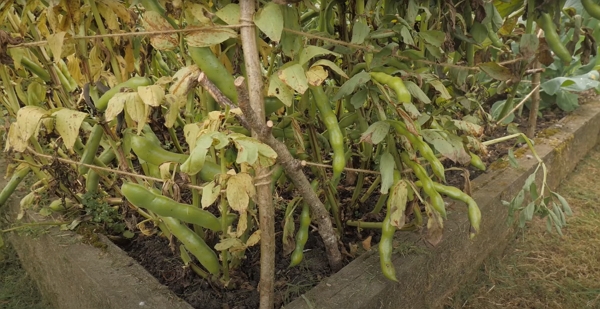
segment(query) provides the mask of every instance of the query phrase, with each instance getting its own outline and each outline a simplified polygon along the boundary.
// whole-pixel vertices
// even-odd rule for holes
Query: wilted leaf
[[[538,50],[539,44],[539,40],[536,34],[522,34],[519,46],[519,50],[522,55],[527,58],[535,55],[536,51]]]
[[[300,199],[299,197],[296,197],[287,203],[283,226],[283,235],[282,239],[283,249],[284,256],[287,256],[292,253],[295,248],[295,235],[294,237],[295,229],[295,223],[293,214]]]
[[[226,195],[228,202],[233,210],[240,212],[246,212],[249,203],[249,199],[255,195],[255,188],[250,175],[246,173],[239,173],[229,178],[227,182]]]
[[[483,127],[477,124],[471,122],[459,120],[453,120],[454,125],[461,130],[467,133],[476,137],[483,135]]]
[[[371,80],[370,74],[366,72],[362,71],[351,78],[344,83],[336,94],[332,100],[337,101],[347,96],[353,94],[357,87],[365,84]]]
[[[55,120],[56,125],[55,126],[56,130],[63,140],[64,144],[68,149],[72,149],[79,134],[79,130],[81,125],[83,121],[89,114],[65,108],[63,108],[53,113]]]
[[[173,27],[157,12],[149,10],[145,12],[142,21],[142,23],[146,31],[158,31],[173,30]],[[150,42],[154,48],[161,51],[166,50],[171,50],[179,45],[179,39],[178,34],[163,34],[161,35],[155,35],[150,38]]]
[[[16,123],[18,126],[18,133],[21,140],[27,142],[32,135],[36,134],[39,127],[40,120],[44,117],[48,115],[48,112],[40,107],[34,106],[25,106],[18,110]]]
[[[376,144],[380,143],[386,137],[389,132],[390,124],[384,121],[378,121],[369,126],[369,127],[361,136],[360,142],[365,142],[369,143]]]
[[[238,4],[230,3],[215,13],[218,17],[226,23],[230,25],[232,25],[239,24],[240,12],[240,8]]]
[[[138,94],[143,102],[147,105],[156,107],[161,105],[165,97],[164,91],[162,87],[158,85],[152,85],[148,86],[139,86],[137,90]]]
[[[369,251],[371,248],[371,246],[372,236],[370,235],[360,243],[362,243],[362,246],[365,251]]]
[[[514,77],[510,69],[499,64],[495,62],[487,62],[479,65],[480,69],[494,79],[501,81],[505,81],[509,80]]]
[[[225,28],[214,28],[206,27],[201,31],[197,31],[187,35],[186,39],[189,46],[198,47],[208,47],[213,45],[222,43],[228,39],[237,37],[237,33],[233,29]]]
[[[281,81],[302,95],[308,88],[308,82],[304,70],[300,64],[294,64],[278,72],[278,76]]]
[[[223,251],[231,249],[237,249],[239,250],[245,248],[245,245],[240,239],[231,237],[231,238],[220,239],[222,240],[214,246],[215,250],[219,251]]]
[[[216,185],[215,182],[211,182],[206,185],[203,188],[201,202],[202,208],[204,209],[208,207],[214,203],[219,196],[220,194],[221,187],[220,185]]]
[[[276,42],[280,41],[283,29],[284,23],[283,16],[281,11],[280,6],[272,2],[269,2],[261,9],[255,14],[254,19],[256,26],[272,40]]]
[[[396,167],[395,162],[393,157],[390,153],[386,151],[380,158],[379,170],[381,174],[381,181],[380,194],[388,194],[389,188],[393,185],[394,181],[394,171]]]
[[[429,218],[427,222],[427,231],[426,240],[433,246],[437,246],[441,242],[443,235],[443,220],[440,214],[436,211],[432,210],[430,205],[427,202],[426,207],[426,212]]]
[[[235,235],[238,237],[241,237],[247,229],[248,221],[248,213],[245,211],[241,212],[240,211],[239,216],[238,223],[236,227],[236,231]]]
[[[341,68],[331,61],[326,59],[320,59],[313,64],[312,67],[317,66],[326,66],[328,67],[341,76],[347,79],[349,78],[346,74]]]
[[[185,101],[185,97],[172,95],[173,94],[168,94],[164,97],[168,103],[168,111],[164,114],[165,120],[165,127],[172,128],[176,121],[179,115],[181,105],[186,103]]]
[[[388,202],[391,206],[390,221],[392,225],[399,229],[403,227],[405,223],[406,219],[405,215],[406,207],[408,192],[407,185],[405,181],[398,181],[391,189],[390,193],[388,197]]]
[[[310,45],[303,49],[299,56],[299,65],[303,65],[313,58],[318,56],[325,55],[333,55],[339,58],[340,54],[336,53],[324,48],[318,46]]]
[[[317,86],[321,85],[328,75],[327,71],[324,70],[323,67],[319,66],[313,66],[306,72],[306,76],[309,84],[313,86]]]
[[[447,100],[452,98],[447,89],[441,81],[437,80],[432,80],[428,82],[431,85],[440,93],[440,97]]]
[[[261,230],[256,230],[248,239],[246,242],[246,247],[250,247],[256,245],[260,241],[261,235]]]
[[[63,31],[61,32],[55,33],[50,35],[47,40],[48,44],[48,46],[52,52],[54,62],[57,63],[62,59],[61,55],[64,44],[64,39],[66,34],[67,33]]]
[[[268,96],[274,96],[278,98],[284,105],[288,107],[292,105],[293,99],[294,94],[292,89],[283,82],[276,74],[272,74],[270,78],[269,83]]]
[[[182,68],[176,72],[173,76],[173,83],[169,89],[169,93],[178,96],[186,96],[190,90],[196,87],[198,78],[200,72],[199,68],[195,65],[191,65]]]
[[[138,93],[117,93],[108,101],[107,108],[105,112],[105,117],[106,121],[111,121],[119,115],[123,110],[126,102],[131,99],[130,96],[138,96]]]
[[[149,108],[143,103],[141,99],[137,93],[133,93],[134,95],[127,96],[125,104],[125,110],[127,114],[131,119],[137,123],[137,129],[138,133],[142,131],[147,119],[149,111]]]

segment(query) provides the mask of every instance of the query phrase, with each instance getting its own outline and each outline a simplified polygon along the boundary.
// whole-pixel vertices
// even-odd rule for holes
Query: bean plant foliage
[[[462,202],[472,228],[466,237],[475,238],[484,225],[476,203],[470,196],[468,166],[484,170],[490,131],[508,125],[525,106],[533,116],[555,104],[569,112],[577,107],[577,92],[598,87],[595,33],[600,6],[594,1],[494,0],[435,1],[347,0],[257,1],[257,9],[247,19],[242,1],[78,0],[8,0],[0,4],[0,51],[5,149],[14,160],[7,171],[12,183],[1,193],[2,204],[22,178],[30,172],[38,179],[21,203],[23,210],[34,208],[46,215],[60,213],[73,222],[62,227],[71,229],[86,221],[115,226],[115,213],[124,224],[106,230],[114,236],[155,235],[168,236],[187,267],[219,287],[230,287],[247,249],[263,241],[274,242],[273,236],[259,228],[263,219],[284,228],[281,247],[291,266],[300,264],[311,222],[318,228],[332,270],[342,266],[341,252],[350,251],[344,239],[345,229],[374,228],[382,231],[379,249],[383,276],[397,281],[391,255],[395,231],[421,231],[429,243],[436,246],[442,239],[448,211],[443,196]],[[559,193],[544,194],[546,168],[541,164],[518,196],[508,204],[512,216],[522,209],[521,225],[537,213],[560,232],[571,209]],[[267,185],[274,194],[275,209],[283,215],[262,219],[257,188]],[[446,185],[447,170],[463,170],[466,184],[460,188]],[[262,89],[254,89],[248,59],[256,55]],[[243,28],[256,27],[254,55],[244,46]],[[248,94],[254,91],[262,93],[262,107]],[[518,132],[507,138],[532,141]],[[538,173],[545,178],[539,189],[534,181]],[[259,169],[270,171],[257,177]]]

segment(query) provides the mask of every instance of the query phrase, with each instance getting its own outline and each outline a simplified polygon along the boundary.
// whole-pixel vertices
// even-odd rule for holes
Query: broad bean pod
[[[411,160],[408,155],[404,151],[400,155],[403,162],[411,168],[415,174],[415,175],[421,182],[423,184],[422,187],[426,194],[430,197],[432,206],[444,219],[447,215],[444,202],[442,198],[438,192],[434,187],[434,183],[431,179],[427,174],[424,168],[419,164]]]

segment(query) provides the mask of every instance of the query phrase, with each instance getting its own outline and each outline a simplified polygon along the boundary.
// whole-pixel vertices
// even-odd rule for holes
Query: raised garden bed
[[[482,230],[472,242],[468,238],[468,223],[463,206],[456,203],[448,206],[449,212],[442,241],[436,248],[428,248],[416,233],[397,233],[397,251],[394,261],[400,283],[387,281],[381,274],[378,255],[374,249],[356,259],[339,272],[323,280],[318,286],[289,304],[284,308],[397,308],[399,303],[404,308],[417,308],[440,307],[444,298],[455,290],[461,282],[468,280],[488,255],[503,251],[513,231],[506,223],[507,209],[501,204],[501,200],[508,200],[521,188],[525,179],[531,174],[537,163],[524,152],[519,157],[519,169],[506,168],[507,164],[496,164],[491,171],[472,181],[473,195],[481,209],[483,217]],[[44,296],[57,308],[193,308],[162,285],[143,268],[108,240],[98,239],[95,247],[81,243],[81,236],[73,233],[51,229],[46,233],[37,233],[34,237],[23,233],[12,234],[9,238],[20,256],[24,266],[38,283]],[[555,132],[537,140],[536,151],[548,167],[548,184],[554,188],[575,167],[577,163],[597,142],[600,126],[600,103],[589,103],[557,123]],[[19,207],[13,198],[13,210]],[[38,220],[33,214],[31,219]]]

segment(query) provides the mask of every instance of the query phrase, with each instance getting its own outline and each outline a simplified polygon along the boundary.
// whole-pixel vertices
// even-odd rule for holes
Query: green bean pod
[[[403,162],[411,168],[415,174],[416,177],[421,181],[423,189],[428,196],[430,197],[432,206],[444,219],[447,215],[444,202],[440,194],[436,191],[434,187],[434,183],[428,175],[423,167],[410,159],[408,155],[404,151],[400,155]]]
[[[544,31],[545,38],[547,43],[549,47],[563,63],[568,64],[572,61],[572,57],[567,48],[563,45],[557,32],[556,26],[552,20],[551,16],[547,13],[542,13],[540,18],[538,22],[540,26]]]
[[[51,80],[50,75],[45,69],[41,67],[36,63],[29,59],[29,58],[25,57],[21,58],[21,63],[24,67],[43,80],[43,81],[48,82]]]
[[[592,0],[581,0],[581,3],[587,13],[594,18],[600,20],[600,5],[599,5]]]
[[[123,194],[127,199],[131,203],[137,207],[148,209],[160,216],[176,218],[185,222],[190,223],[215,231],[221,231],[221,224],[219,219],[211,213],[191,205],[179,203],[167,197],[155,193],[140,185],[131,183],[124,183],[121,188]]]
[[[28,175],[31,169],[28,165],[19,169],[13,174],[11,178],[6,184],[0,193],[0,206],[4,205],[8,199],[14,191],[24,178]]]
[[[455,200],[461,201],[468,205],[468,215],[471,225],[477,234],[480,229],[481,217],[481,213],[479,208],[477,204],[473,198],[456,187],[448,186],[438,183],[434,182],[433,186],[436,191],[449,197]],[[423,185],[419,180],[414,184],[420,187]],[[471,234],[471,238],[475,235]]]
[[[421,136],[416,136],[409,131],[408,130],[403,122],[394,120],[387,120],[396,130],[400,134],[406,137],[409,141],[420,153],[430,164],[432,170],[435,175],[443,182],[445,182],[445,169],[443,165],[435,155],[433,151],[427,143],[423,140]]]
[[[152,85],[152,81],[148,78],[144,77],[133,77],[128,80],[117,85],[106,92],[99,98],[97,102],[95,102],[95,106],[97,110],[102,111],[106,110],[108,103],[113,96],[121,91],[122,88],[130,88],[136,91],[139,86],[147,86]]]
[[[310,89],[313,95],[314,101],[321,114],[324,123],[329,133],[329,140],[333,153],[333,175],[332,179],[333,183],[337,183],[346,165],[344,142],[344,138],[339,125],[336,115],[332,110],[327,96],[321,86],[309,86]]]
[[[475,154],[471,152],[470,151],[471,161],[470,159],[470,164],[476,168],[481,170],[484,171],[486,170],[486,166],[483,162],[480,157]]]
[[[168,229],[170,233],[176,237],[185,247],[190,252],[197,258],[201,265],[207,269],[212,275],[218,275],[221,270],[220,262],[216,254],[205,242],[201,237],[175,218],[165,217],[161,217],[162,221]]]
[[[300,218],[300,226],[296,234],[295,239],[296,245],[295,249],[291,255],[291,261],[289,267],[293,267],[299,264],[303,260],[303,255],[304,247],[308,239],[309,231],[309,227],[311,222],[309,205],[304,201]]]
[[[392,76],[388,74],[381,72],[370,72],[371,78],[376,81],[391,88],[396,93],[397,99],[400,103],[409,103],[412,101],[412,97],[410,93],[404,84],[402,79],[400,77]]]
[[[93,162],[101,141],[104,131],[102,125],[96,124],[94,126],[84,149],[84,151],[81,157],[80,163],[85,164],[90,164]],[[86,174],[90,168],[85,166],[80,165],[78,169],[80,174]]]
[[[238,99],[233,77],[219,60],[209,47],[196,47],[190,46],[188,47],[190,55],[195,64],[206,74],[207,78],[219,88],[223,94],[235,104],[237,104]]]
[[[390,198],[387,198],[387,211],[386,216],[382,224],[382,232],[381,239],[378,245],[379,252],[380,258],[380,265],[382,272],[387,279],[398,282],[396,275],[396,271],[392,261],[393,245],[393,240],[396,229],[391,222],[392,207],[394,206]],[[394,170],[394,186],[400,181],[400,173],[396,170]]]

